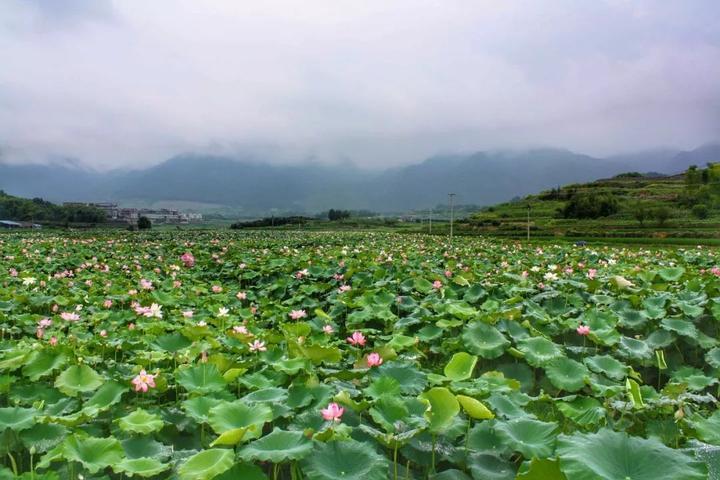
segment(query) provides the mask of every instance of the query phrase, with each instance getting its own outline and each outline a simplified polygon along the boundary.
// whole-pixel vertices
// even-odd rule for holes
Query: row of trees
[[[26,199],[9,195],[0,189],[0,219],[7,219],[21,221],[64,223],[101,223],[106,221],[106,215],[101,209],[80,205],[57,205],[40,198]]]

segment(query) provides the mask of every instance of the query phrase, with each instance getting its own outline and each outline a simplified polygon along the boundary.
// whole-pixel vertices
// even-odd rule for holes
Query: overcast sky
[[[175,154],[192,151],[231,154],[247,152],[272,161],[298,161],[309,158],[375,167],[416,162],[436,153],[551,145],[597,155],[665,146],[685,148],[720,139],[720,0],[549,0],[545,1],[477,0],[1,0],[0,5],[0,150],[5,160],[30,162],[68,156],[94,168],[138,167],[157,163]]]

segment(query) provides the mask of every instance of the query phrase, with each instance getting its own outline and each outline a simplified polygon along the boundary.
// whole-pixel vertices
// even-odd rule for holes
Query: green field
[[[688,191],[685,175],[654,178],[640,177],[615,178],[584,184],[566,186],[558,189],[558,195],[553,196],[549,191],[512,202],[486,207],[474,215],[464,226],[465,230],[478,234],[521,239],[527,235],[529,205],[531,237],[562,237],[587,240],[595,238],[610,239],[651,239],[655,242],[665,239],[688,239],[690,244],[697,240],[702,242],[720,238],[720,211],[709,201],[707,218],[700,219],[694,215],[691,206],[682,202]],[[610,195],[617,200],[618,211],[611,215],[593,219],[564,218],[559,212],[565,207],[570,195],[583,194]],[[650,214],[641,224],[634,214],[641,204]],[[661,222],[652,217],[652,212],[660,209],[666,209],[669,217]]]
[[[178,230],[143,232],[112,231],[11,233],[0,236],[0,330],[0,444],[3,450],[0,478],[45,479],[71,478],[288,479],[354,479],[640,480],[717,478],[720,461],[720,416],[716,409],[720,363],[720,272],[713,249],[592,246],[495,240],[458,236],[450,246],[445,237],[410,234],[329,232]]]

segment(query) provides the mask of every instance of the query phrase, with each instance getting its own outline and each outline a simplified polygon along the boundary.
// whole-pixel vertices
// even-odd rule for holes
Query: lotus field
[[[110,478],[383,480],[387,479],[566,480],[638,480],[718,478],[720,427],[717,399],[720,364],[720,260],[711,248],[659,249],[527,245],[457,237],[452,245],[439,237],[381,234],[185,232],[123,233],[9,234],[0,236],[0,479]]]

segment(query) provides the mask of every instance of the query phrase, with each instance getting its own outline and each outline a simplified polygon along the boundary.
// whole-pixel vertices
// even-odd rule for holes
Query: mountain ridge
[[[383,212],[428,208],[444,201],[448,192],[456,193],[458,203],[488,205],[559,185],[589,181],[629,171],[657,171],[668,174],[681,172],[692,164],[703,165],[708,162],[720,161],[720,144],[712,143],[687,151],[658,150],[601,158],[561,149],[544,148],[436,155],[416,164],[389,168],[379,172],[363,170],[354,165],[327,165],[309,162],[292,165],[266,164],[254,156],[233,157],[192,153],[177,155],[159,164],[140,170],[100,172],[86,170],[70,165],[13,165],[0,162],[0,188],[12,194],[28,197],[41,197],[53,201],[113,201],[121,203],[129,201],[186,201],[218,204],[236,207],[249,214],[273,212],[312,212],[332,208],[368,209]]]

